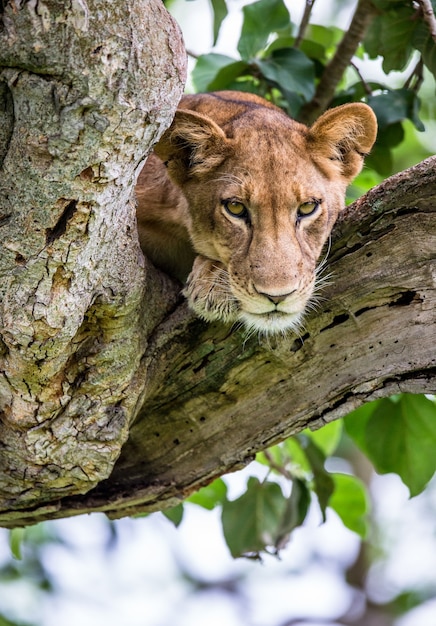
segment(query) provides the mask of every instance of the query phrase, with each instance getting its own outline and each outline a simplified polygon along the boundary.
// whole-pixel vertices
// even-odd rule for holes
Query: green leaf
[[[219,478],[189,497],[186,501],[198,505],[206,509],[211,510],[220,504],[225,500],[227,492],[227,487],[224,481],[220,478]]]
[[[287,500],[284,496],[280,486],[276,483],[266,481],[261,483],[256,477],[250,477],[246,492],[236,500],[232,501],[226,500],[223,505],[222,520],[224,536],[231,553],[233,557],[252,555],[257,555],[268,546],[275,546],[282,537],[284,520],[288,514],[287,507]]]
[[[236,62],[236,60],[230,57],[220,54],[213,53],[205,55],[201,55],[198,59],[192,74],[192,79],[196,89],[200,92],[207,91],[209,85],[215,78],[219,71],[223,68]]]
[[[22,560],[22,552],[21,550],[24,538],[25,532],[25,528],[14,528],[9,531],[9,543],[12,555],[17,560]]]
[[[183,519],[184,509],[183,502],[173,507],[162,511],[163,515],[170,521],[174,524],[175,527],[178,527]]]
[[[369,96],[367,102],[370,105],[377,117],[378,125],[382,129],[389,125],[407,118],[407,105],[401,93],[391,91],[374,96]]]
[[[421,22],[418,27],[414,35],[413,44],[421,53],[423,61],[426,66],[436,79],[436,46],[425,22]]]
[[[372,81],[368,81],[365,85],[360,81],[348,86],[345,90],[338,91],[334,97],[331,103],[330,107],[338,106],[345,103],[352,102],[358,102],[367,98],[367,88],[369,87],[372,92],[385,90],[386,86],[380,83]]]
[[[277,532],[277,537],[275,545],[278,550],[287,543],[290,533],[296,528],[301,526],[307,514],[311,501],[310,492],[305,482],[298,479],[293,479],[291,495],[287,500],[285,511]]]
[[[334,491],[329,501],[329,505],[339,516],[346,527],[360,535],[363,539],[367,536],[368,528],[369,498],[364,483],[357,478],[350,475],[337,473],[332,475],[335,487]]]
[[[377,143],[372,150],[370,155],[365,159],[365,166],[374,169],[376,172],[384,177],[386,177],[392,174],[393,166],[393,157],[390,149],[380,145],[378,147]]]
[[[403,126],[403,122],[399,121],[385,126],[379,126],[376,145],[375,146],[365,161],[366,166],[373,169],[380,174],[384,176],[388,176],[392,173],[393,165],[393,156],[391,150],[403,142],[405,136],[405,132]]]
[[[294,477],[308,480],[312,475],[310,464],[298,441],[295,438],[291,437],[281,443],[268,449],[268,458],[264,452],[257,453],[256,460],[261,464],[269,466],[273,472],[282,476],[283,472],[271,466],[270,458],[277,467],[286,469]]]
[[[305,429],[302,434],[308,436],[323,453],[326,457],[332,455],[336,450],[341,438],[343,429],[343,423],[340,419],[329,423],[318,430],[314,431],[310,431],[309,429]]]
[[[213,91],[227,89],[232,89],[234,81],[243,75],[247,75],[250,66],[244,61],[237,61],[224,67],[218,71],[214,79],[208,84],[207,89],[209,91]]]
[[[347,423],[347,431],[370,459],[379,473],[397,473],[409,489],[412,496],[416,495],[421,492],[436,471],[436,404],[422,395],[403,394],[397,402],[387,399],[381,400],[370,416],[363,419],[366,423],[358,428],[358,436],[354,437],[352,422]]]
[[[319,25],[309,24],[302,42],[299,48],[311,58],[316,58],[322,61],[326,60],[329,53],[333,52],[344,34],[343,30],[332,26],[327,27]]]
[[[285,100],[281,105],[286,111],[291,118],[297,119],[302,106],[307,100],[302,96],[294,92],[288,91],[281,87],[282,94]]]
[[[315,76],[314,63],[304,53],[299,50],[291,49],[279,49],[273,51],[270,57],[262,60],[257,60],[256,64],[263,76],[269,81],[275,84],[281,89],[287,92],[294,92],[303,96],[307,101],[311,99],[314,94],[315,88],[314,84]]]
[[[383,70],[388,73],[394,70],[403,70],[409,61],[413,50],[412,42],[419,22],[414,17],[415,12],[411,5],[388,11],[376,17],[370,28],[364,41],[365,48],[371,58],[375,58],[380,55],[383,56]]]
[[[334,485],[332,477],[325,469],[324,465],[325,461],[325,457],[322,451],[316,445],[312,439],[304,435],[300,434],[297,438],[309,461],[313,474],[314,490],[318,498],[324,522],[325,518],[326,508],[330,498],[334,490]]]
[[[424,126],[418,116],[419,100],[417,96],[412,90],[406,89],[399,89],[397,90],[391,90],[378,95],[368,97],[367,101],[376,114],[379,126],[382,130],[390,125],[405,119],[410,119],[420,131],[424,130]]]
[[[324,47],[320,44],[316,42],[312,41],[306,39],[305,41],[304,39],[299,47],[299,49],[311,59],[315,59],[325,62],[326,60],[326,51]]]
[[[312,475],[312,470],[309,461],[298,440],[296,437],[291,437],[282,444],[283,445],[290,460],[292,468],[292,472],[295,476],[296,472],[300,477],[304,476],[307,477]]]
[[[264,51],[263,58],[269,57],[274,51],[278,49],[291,48],[294,46],[295,38],[291,36],[280,36],[273,40]]]
[[[351,185],[347,189],[346,201],[347,205],[356,200],[371,189],[383,181],[383,177],[378,174],[373,168],[366,167],[354,180]]]
[[[378,147],[392,148],[400,144],[404,139],[405,134],[402,122],[396,122],[378,130],[377,143]]]
[[[362,450],[365,445],[366,432],[369,419],[375,410],[380,405],[381,400],[376,400],[371,402],[368,402],[351,412],[343,418],[344,426],[347,433]]]
[[[217,41],[221,25],[228,13],[227,5],[225,0],[210,0],[212,7],[214,16],[213,25],[213,45],[215,45]]]
[[[242,58],[247,60],[253,57],[266,46],[268,40],[273,33],[277,33],[291,27],[290,17],[288,10],[282,0],[260,0],[252,4],[245,5],[243,8],[243,24],[240,38],[238,44],[238,50]]]

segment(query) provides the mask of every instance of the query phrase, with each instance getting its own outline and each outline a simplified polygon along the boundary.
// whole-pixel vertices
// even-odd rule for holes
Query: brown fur
[[[296,122],[272,104],[252,94],[231,91],[185,96],[182,100],[172,125],[164,134],[140,174],[136,190],[139,239],[144,252],[158,267],[183,280],[189,273],[185,293],[192,308],[206,320],[241,321],[247,326],[265,333],[283,331],[297,326],[314,290],[317,260],[343,205],[346,186],[361,170],[364,156],[372,147],[376,134],[376,121],[371,109],[363,104],[349,104],[328,111],[310,128]],[[224,202],[232,200],[244,204],[247,210],[245,219],[228,214]],[[319,200],[319,208],[311,215],[298,217],[299,206]]]

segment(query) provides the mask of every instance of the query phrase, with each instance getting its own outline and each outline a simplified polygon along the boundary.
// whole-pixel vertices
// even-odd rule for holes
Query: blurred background
[[[326,523],[322,524],[318,507],[314,504],[304,526],[294,531],[288,545],[278,557],[265,555],[262,560],[232,559],[223,538],[219,510],[208,511],[193,504],[186,505],[184,518],[178,529],[160,513],[138,519],[124,519],[113,522],[98,514],[39,524],[26,530],[19,561],[11,555],[7,530],[0,531],[0,625],[5,626],[182,626],[250,626],[436,626],[436,481],[432,482],[422,494],[412,499],[396,475],[372,476],[370,480],[372,503],[370,530],[366,541],[362,542],[356,534],[346,529],[333,511],[328,510]],[[254,462],[251,467],[226,479],[233,497],[243,490],[248,474],[261,475],[265,468]]]

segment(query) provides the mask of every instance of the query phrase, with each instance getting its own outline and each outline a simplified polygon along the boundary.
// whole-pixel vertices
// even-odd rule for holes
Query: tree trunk
[[[169,125],[183,90],[186,58],[179,30],[159,0],[56,0],[11,2],[6,2],[0,22],[0,297],[1,301],[0,382],[0,498],[7,509],[31,505],[74,493],[84,493],[109,475],[129,432],[129,423],[137,412],[144,385],[139,370],[149,334],[175,303],[178,288],[145,263],[137,242],[132,191],[136,176],[152,144]]]
[[[301,337],[291,336],[265,342],[219,324],[207,325],[195,319],[179,296],[177,286],[144,262],[137,245],[131,189],[145,150],[169,122],[180,92],[183,56],[177,31],[158,3],[134,0],[108,3],[93,0],[87,15],[84,0],[76,0],[67,12],[62,2],[28,3],[20,10],[6,7],[5,26],[0,33],[5,125],[0,122],[2,170],[0,186],[2,243],[1,282],[3,341],[1,345],[0,523],[8,527],[98,510],[115,517],[171,506],[203,484],[250,461],[255,452],[307,427],[317,428],[369,400],[401,391],[436,393],[436,185],[436,156],[384,182],[345,211],[334,231],[328,271],[333,275],[317,311],[308,316]]]

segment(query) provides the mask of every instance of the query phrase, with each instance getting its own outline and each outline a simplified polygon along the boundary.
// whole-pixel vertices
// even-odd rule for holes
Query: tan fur
[[[314,291],[318,258],[343,205],[346,186],[361,171],[364,155],[370,151],[376,137],[376,119],[370,108],[363,104],[349,104],[327,111],[310,129],[293,120],[272,104],[252,94],[230,91],[186,96],[182,100],[172,125],[164,134],[141,172],[136,189],[139,239],[144,253],[159,267],[183,281],[189,273],[184,292],[192,308],[204,319],[228,322],[240,321],[248,327],[265,333],[286,331],[297,327]],[[226,208],[225,201],[242,202],[248,211],[244,218],[231,215]],[[298,217],[300,206],[319,200],[319,208],[311,215]]]

